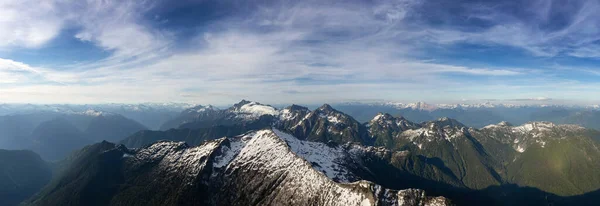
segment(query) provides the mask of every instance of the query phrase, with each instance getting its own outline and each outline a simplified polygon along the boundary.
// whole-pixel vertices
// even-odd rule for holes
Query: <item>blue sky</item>
[[[422,101],[441,103],[487,100],[536,99],[536,102],[591,104],[600,100],[600,2],[593,0],[556,1],[552,0],[509,1],[475,0],[444,1],[440,0],[302,1],[224,1],[182,0],[178,1],[48,0],[39,2],[31,0],[5,0],[0,3],[0,71],[0,101],[33,103],[178,102],[225,104],[247,99],[275,104],[332,102],[365,100]]]

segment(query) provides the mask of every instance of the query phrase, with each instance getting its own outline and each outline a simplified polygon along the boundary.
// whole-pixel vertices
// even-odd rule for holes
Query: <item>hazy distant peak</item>
[[[189,113],[201,113],[207,111],[215,111],[219,110],[219,109],[211,105],[205,105],[207,106],[202,105],[199,105],[192,107],[185,110],[184,112]]]
[[[81,113],[82,114],[89,116],[95,116],[93,117],[104,116],[108,116],[115,115],[117,114],[101,111],[100,111],[92,109],[89,109]]]

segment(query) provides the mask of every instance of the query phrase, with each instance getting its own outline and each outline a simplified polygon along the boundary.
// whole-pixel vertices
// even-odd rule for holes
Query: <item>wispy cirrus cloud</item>
[[[0,2],[0,10],[2,13],[0,16],[0,39],[3,39],[0,43],[0,49],[10,47],[23,47],[36,48],[43,45],[58,35],[63,26],[63,21],[60,16],[58,10],[59,10],[53,2],[45,1],[40,2],[27,0],[22,1],[18,0],[8,0]]]
[[[472,3],[468,1],[459,1],[458,5],[465,13],[459,14],[441,27],[428,25],[424,26],[431,35],[433,42],[448,44],[463,42],[509,46],[522,49],[535,56],[541,56],[552,57],[562,55],[576,57],[598,57],[598,34],[600,34],[600,15],[597,11],[600,7],[600,2],[591,0],[562,1],[558,0],[536,0],[534,1],[492,1],[481,3]]]
[[[76,1],[69,5],[70,14],[73,15],[73,22],[81,28],[74,37],[82,41],[88,41],[93,43],[99,47],[106,50],[113,51],[112,59],[118,57],[122,58],[141,57],[149,53],[157,52],[168,47],[172,40],[168,31],[165,31],[151,27],[143,18],[145,13],[154,6],[152,2],[132,0],[133,1]]]
[[[569,7],[557,7],[558,3],[550,0],[486,2],[461,1],[437,4],[429,0],[371,1],[324,1],[224,2],[232,12],[203,20],[200,16],[188,16],[186,21],[177,21],[183,14],[161,16],[160,9],[168,2],[134,1],[89,1],[49,1],[52,6],[38,19],[55,16],[57,30],[72,29],[71,38],[110,53],[109,57],[95,61],[62,65],[58,68],[36,66],[0,58],[1,95],[4,101],[62,102],[66,99],[75,102],[111,101],[116,102],[175,101],[209,103],[228,103],[243,98],[275,103],[330,101],[343,99],[446,100],[496,98],[505,99],[523,99],[535,96],[554,98],[569,93],[571,98],[598,91],[595,82],[586,82],[555,67],[555,58],[596,58],[599,16],[592,10],[599,7],[597,2],[580,0]],[[44,40],[32,45],[39,48],[59,35],[50,33]],[[24,39],[0,47],[28,46]],[[481,55],[464,49],[463,45],[481,48]],[[539,64],[520,64],[516,58],[526,58]],[[181,35],[180,27],[192,30],[191,34]],[[500,50],[502,55],[490,54],[486,50]],[[11,25],[0,22],[0,28]],[[176,26],[171,22],[187,22]],[[513,54],[511,48],[523,53]],[[549,89],[561,84],[561,89]],[[184,43],[185,49],[177,48]]]
[[[63,85],[66,84],[61,81],[71,74],[61,73],[55,72],[51,70],[43,68],[37,68],[21,62],[17,62],[12,60],[0,58],[0,77],[0,84],[3,83],[7,84],[10,83],[23,85],[24,84],[41,84],[39,83],[48,84],[46,83],[55,84],[59,84]]]
[[[95,66],[115,64],[130,61],[134,58],[138,61],[145,60],[149,57],[156,57],[155,53],[168,49],[172,39],[169,32],[152,27],[143,15],[148,11],[156,6],[156,2],[139,0],[117,1],[110,0],[106,1],[89,0],[81,1],[64,0],[32,1],[17,1],[10,0],[0,3],[0,36],[3,40],[0,44],[0,49],[8,52],[22,48],[36,49],[42,47],[52,41],[60,35],[74,35],[70,38],[93,44],[99,48],[111,53],[109,58],[84,68],[91,68]],[[68,30],[76,30],[77,32],[73,34],[66,32]],[[76,65],[80,67],[89,65]]]

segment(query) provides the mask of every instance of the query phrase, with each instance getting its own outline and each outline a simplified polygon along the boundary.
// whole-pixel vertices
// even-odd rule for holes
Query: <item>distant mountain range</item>
[[[326,104],[314,109],[296,105],[280,108],[244,100],[226,109],[197,105],[186,109],[161,125],[162,131],[139,128],[131,119],[130,124],[116,123],[128,118],[111,118],[117,114],[88,112],[84,115],[108,118],[107,123],[99,124],[109,128],[120,126],[138,131],[126,137],[107,139],[123,145],[106,142],[96,143],[74,153],[58,164],[61,172],[37,195],[27,201],[26,205],[245,205],[359,205],[445,205],[451,202],[458,205],[591,205],[600,199],[600,131],[580,126],[586,124],[593,125],[597,110],[586,108],[549,107],[480,107],[426,110],[411,108],[400,109],[386,105],[347,104],[334,106]],[[66,137],[87,135],[79,130],[80,125],[90,125],[99,119],[87,120],[79,114],[40,122],[38,134],[47,134],[49,141],[73,143],[69,147],[81,147],[86,144]],[[484,126],[475,127],[457,119],[445,117],[433,118],[441,114],[456,114]],[[487,124],[481,123],[506,117],[531,121],[512,123],[502,120]],[[357,120],[343,109],[366,117],[372,111],[379,110],[364,121]],[[107,134],[120,130],[96,129],[93,134]],[[411,121],[411,116],[428,115],[426,121]],[[565,124],[560,121],[579,121],[581,124]],[[392,115],[393,111],[407,114],[408,116]]]
[[[87,113],[91,115],[95,113],[108,113],[119,114],[127,118],[134,120],[151,129],[158,129],[162,124],[178,115],[182,110],[196,106],[195,104],[175,103],[153,103],[131,104],[86,104],[82,105],[72,104],[0,104],[0,116],[13,115],[18,115],[45,112],[46,113],[75,114],[82,114]]]
[[[52,161],[60,160],[70,153],[81,148],[86,145],[91,144],[105,140],[116,142],[138,131],[147,129],[147,128],[133,120],[124,117],[118,114],[89,110],[82,113],[67,113],[47,112],[43,111],[24,114],[16,114],[4,116],[0,116],[0,148],[7,149],[26,149],[35,151],[42,156],[45,160]]]
[[[373,116],[380,112],[387,113],[398,116],[402,116],[413,121],[418,122],[430,121],[445,117],[455,119],[471,127],[479,128],[502,121],[506,121],[516,124],[522,124],[533,121],[548,121],[558,124],[575,124],[589,128],[600,129],[600,106],[596,105],[584,106],[542,105],[490,104],[492,103],[477,104],[428,104],[423,102],[407,104],[388,102],[382,103],[372,103],[368,104],[358,103],[344,103],[333,105],[337,109],[354,117],[361,122],[369,121]]]
[[[558,124],[576,124],[590,128],[600,129],[600,105],[576,106],[578,105],[528,104],[478,103],[470,104],[430,104],[423,102],[410,103],[388,102],[362,103],[352,102],[332,104],[336,109],[350,115],[360,122],[366,122],[379,112],[402,116],[415,122],[429,121],[444,117],[456,119],[469,126],[479,128],[502,121],[506,121],[516,124],[521,124],[531,121],[548,121]],[[85,105],[67,104],[0,104],[0,116],[20,114],[19,115],[43,112],[51,113],[72,114],[103,112],[118,114],[138,122],[148,128],[154,130],[166,130],[179,127],[182,121],[189,121],[199,114],[205,114],[199,111],[207,110],[220,111],[218,107],[181,103],[143,103],[141,104],[89,104]]]
[[[407,109],[424,110],[431,111],[441,109],[456,109],[461,108],[465,109],[470,108],[516,108],[555,107],[572,108],[595,109],[600,109],[600,105],[570,105],[548,104],[522,104],[500,103],[493,103],[489,102],[481,103],[477,103],[447,104],[429,104],[425,102],[406,103],[396,102],[379,102],[369,103],[349,102],[345,102],[338,105],[359,105],[382,106],[388,106],[393,107],[399,109]]]

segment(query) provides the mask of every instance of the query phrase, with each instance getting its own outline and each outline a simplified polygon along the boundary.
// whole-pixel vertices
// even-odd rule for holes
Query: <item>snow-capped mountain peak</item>
[[[307,108],[302,106],[296,105],[292,105],[287,107],[280,111],[280,114],[279,119],[282,121],[289,121],[300,120],[300,116],[304,117],[303,118],[300,122],[307,118],[307,116],[311,111]]]
[[[374,129],[374,125],[378,125],[384,128],[397,129],[401,131],[411,128],[416,128],[419,126],[418,125],[405,119],[405,118],[401,116],[399,117],[395,117],[387,113],[378,113],[372,120],[368,122],[368,126],[371,128],[371,133],[375,131],[372,131]]]
[[[275,117],[279,116],[280,112],[280,111],[273,107],[268,105],[264,105],[257,102],[242,100],[240,103],[236,104],[231,108],[228,110],[233,113],[237,114],[238,117],[244,119],[257,119],[262,116],[267,115],[269,115]]]
[[[243,105],[240,109],[241,112],[249,113],[259,115],[270,115],[275,116],[279,114],[279,111],[273,107],[265,105],[261,105],[261,104],[255,102],[251,102],[251,103]]]
[[[361,151],[369,152],[358,145],[352,147],[353,155],[349,155],[347,147],[329,146],[323,143],[303,141],[278,130],[265,129],[251,132],[235,137],[226,137],[214,140],[206,141],[197,146],[191,147],[182,142],[160,141],[139,149],[132,150],[106,142],[93,145],[88,149],[82,151],[66,169],[66,175],[58,177],[60,182],[68,181],[83,187],[66,187],[60,184],[51,184],[44,191],[66,191],[58,193],[46,192],[38,199],[44,206],[47,201],[66,202],[70,199],[67,194],[75,193],[86,195],[95,195],[91,191],[79,189],[91,187],[94,182],[104,185],[114,185],[114,182],[123,182],[115,192],[107,192],[107,197],[103,199],[118,202],[135,201],[142,204],[176,205],[194,200],[193,204],[206,205],[317,205],[332,206],[401,205],[418,203],[422,205],[448,205],[449,201],[442,197],[427,197],[422,190],[414,189],[397,191],[384,188],[352,173],[363,168],[362,164],[352,158],[368,158]],[[148,196],[138,196],[138,194],[153,194]],[[367,170],[360,173],[367,174]]]
[[[469,135],[469,130],[466,126],[459,122],[453,119],[447,118],[440,118],[439,120],[422,123],[421,125],[409,129],[399,134],[399,138],[405,139],[411,142],[415,145],[420,149],[425,149],[427,144],[434,142],[452,142],[462,137],[465,137]]]
[[[378,113],[377,115],[373,117],[373,118],[370,122],[387,121],[388,121],[392,120],[397,119],[388,113]],[[404,119],[403,117],[399,117],[398,119]]]
[[[387,114],[379,113],[371,120],[371,122],[378,121],[383,118],[386,118],[384,117],[388,114],[386,113]]]
[[[342,164],[346,161],[349,161],[350,155],[339,147],[332,147],[320,142],[312,142],[299,140],[291,135],[275,129],[273,132],[280,138],[285,141],[292,151],[297,155],[303,158],[307,161],[310,162],[314,169],[319,170],[331,179],[337,182],[342,182],[346,183],[358,180],[358,178],[347,168]]]

